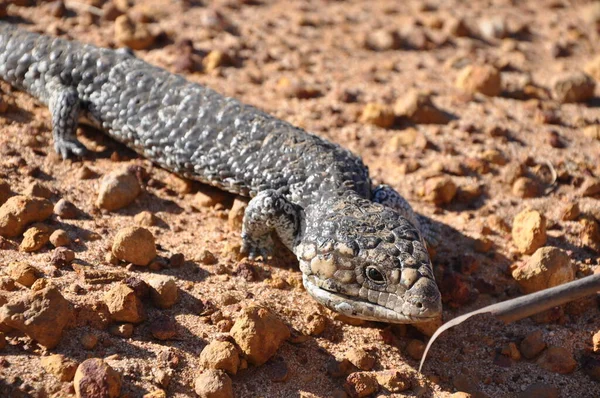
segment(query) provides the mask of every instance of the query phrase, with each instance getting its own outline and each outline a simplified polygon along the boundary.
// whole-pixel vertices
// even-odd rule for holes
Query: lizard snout
[[[422,276],[405,294],[405,301],[403,304],[402,313],[412,316],[421,318],[424,317],[431,318],[436,317],[441,314],[442,308],[441,295],[434,280]]]

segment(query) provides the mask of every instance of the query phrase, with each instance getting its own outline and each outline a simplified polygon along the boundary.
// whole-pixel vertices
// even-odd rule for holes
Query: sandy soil
[[[600,200],[579,195],[583,178],[600,175],[600,143],[582,135],[582,128],[600,121],[597,98],[582,104],[559,104],[543,94],[533,99],[518,94],[527,80],[544,91],[561,72],[581,69],[599,50],[598,32],[591,27],[585,1],[405,1],[244,1],[238,0],[196,1],[140,1],[129,11],[150,15],[149,29],[159,37],[153,46],[137,52],[138,57],[175,72],[185,38],[192,41],[200,70],[202,57],[213,50],[223,50],[232,61],[208,73],[183,71],[187,78],[244,101],[345,146],[363,157],[376,181],[391,184],[421,212],[441,223],[443,238],[434,259],[438,281],[456,280],[469,292],[456,299],[454,285],[446,286],[444,319],[521,294],[509,267],[528,258],[516,251],[509,232],[485,235],[494,245],[486,253],[475,252],[474,243],[486,233],[491,214],[511,225],[514,215],[528,207],[545,213],[549,226],[548,244],[568,251],[581,276],[599,269],[599,254],[581,245],[579,221],[561,221],[561,207],[576,200],[584,213],[599,215]],[[115,233],[141,211],[150,210],[162,221],[152,229],[163,256],[182,252],[187,260],[182,267],[155,271],[176,277],[183,299],[170,310],[149,309],[149,320],[137,327],[129,340],[113,336],[94,308],[111,284],[88,284],[70,269],[56,271],[49,263],[51,247],[29,255],[10,246],[1,252],[0,265],[23,259],[43,271],[76,307],[79,315],[55,351],[80,361],[90,357],[102,357],[123,376],[123,395],[137,397],[157,389],[156,370],[164,368],[169,352],[182,359],[165,391],[172,397],[194,396],[192,385],[201,349],[222,332],[215,325],[220,316],[234,321],[241,308],[256,303],[270,308],[292,327],[301,331],[309,315],[322,312],[329,320],[324,334],[299,343],[285,342],[274,360],[260,367],[251,367],[232,377],[236,397],[343,396],[344,378],[330,377],[326,368],[333,359],[342,359],[353,346],[368,349],[377,359],[374,370],[401,369],[414,373],[418,363],[405,349],[411,339],[428,339],[414,328],[372,323],[354,326],[342,322],[313,301],[301,287],[296,259],[285,254],[265,264],[254,264],[259,278],[251,283],[233,273],[240,262],[228,253],[239,241],[239,230],[230,227],[226,219],[234,196],[228,195],[215,207],[192,208],[193,194],[178,194],[174,177],[93,129],[81,129],[82,140],[94,153],[80,161],[61,161],[51,148],[50,118],[47,109],[28,96],[2,85],[2,98],[11,106],[0,118],[0,174],[16,193],[38,180],[55,192],[53,199],[66,198],[90,216],[62,222],[54,218],[50,225],[68,230],[78,259],[100,270],[115,270],[104,258]],[[600,330],[599,304],[592,300],[554,311],[539,322],[528,319],[506,326],[479,318],[449,333],[434,346],[422,376],[415,375],[414,387],[397,396],[446,397],[457,391],[470,391],[474,396],[513,397],[534,383],[544,383],[564,397],[600,397],[600,384],[583,373],[581,359],[591,351],[592,335]],[[102,1],[67,2],[69,10],[63,18],[53,17],[48,4],[9,7],[10,20],[30,30],[115,48],[114,24],[85,11],[85,3],[102,7]],[[9,345],[0,352],[0,376],[10,396],[72,395],[71,383],[61,383],[40,369],[41,349],[24,338],[9,337]],[[396,123],[391,129],[360,123],[360,112],[368,102],[392,104],[412,87],[431,92],[436,105],[455,117],[446,125]],[[132,205],[110,214],[94,208],[98,179],[79,179],[79,170],[86,165],[102,176],[129,160],[144,167],[150,176],[145,191]],[[508,162],[504,165],[489,163],[490,172],[450,176],[459,187],[475,184],[484,190],[479,198],[436,207],[418,195],[427,178],[479,158],[489,149],[498,150]],[[510,342],[518,343],[533,330],[543,330],[545,343],[565,347],[579,363],[576,370],[568,374],[549,373],[533,360],[507,360],[499,351]],[[454,83],[460,68],[472,63],[491,63],[503,72],[503,93],[494,97],[464,94]],[[522,199],[512,194],[506,171],[524,163],[537,180],[548,183],[546,162],[570,176],[535,198]],[[494,17],[506,22],[504,38],[460,37],[447,33],[445,25],[458,16],[476,33],[481,21]],[[364,36],[379,29],[396,30],[417,44],[411,48],[375,52],[364,47]],[[153,319],[164,313],[178,322],[179,338],[167,342],[153,339],[148,329]],[[426,143],[392,149],[390,139],[412,127]],[[208,266],[195,261],[205,249],[217,255],[218,265]],[[88,332],[99,337],[99,345],[84,351],[79,339]],[[480,265],[466,276],[459,273],[467,255]],[[283,360],[290,374],[285,382],[272,381],[281,366]],[[219,310],[219,316],[201,316],[209,301]],[[119,268],[132,275],[152,272],[142,267]],[[557,133],[563,147],[551,146],[551,130]],[[495,126],[508,133],[498,138],[488,132]],[[544,123],[545,114],[559,119],[555,124]],[[290,91],[286,81],[306,91]]]

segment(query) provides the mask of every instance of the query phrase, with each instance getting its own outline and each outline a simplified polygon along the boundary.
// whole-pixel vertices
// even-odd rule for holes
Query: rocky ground
[[[82,126],[78,134],[91,153],[82,160],[63,161],[53,152],[48,109],[2,82],[0,109],[0,347],[0,389],[2,396],[217,397],[344,397],[348,396],[493,397],[600,397],[600,316],[597,298],[584,299],[507,326],[481,316],[451,331],[434,345],[422,374],[417,374],[418,361],[434,325],[419,327],[351,321],[318,306],[303,289],[296,260],[282,249],[265,264],[240,257],[240,221],[246,201],[171,175],[93,129]],[[600,2],[572,0],[516,1],[297,1],[265,0],[167,1],[89,0],[48,2],[21,0],[1,3],[2,18],[29,30],[109,47],[131,46],[140,58],[235,97],[351,149],[365,159],[375,180],[392,185],[420,211],[439,222],[443,238],[432,254],[447,319],[478,308],[600,271],[600,89]]]

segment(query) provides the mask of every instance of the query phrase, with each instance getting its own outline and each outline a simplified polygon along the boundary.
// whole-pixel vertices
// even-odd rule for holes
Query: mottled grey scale
[[[430,261],[419,232],[422,224],[427,237],[435,237],[430,221],[414,214],[408,203],[389,186],[381,186],[372,191],[368,170],[360,158],[343,148],[247,105],[140,60],[126,51],[115,51],[30,33],[0,21],[0,78],[34,95],[49,106],[53,122],[54,147],[63,157],[83,155],[85,148],[76,140],[75,131],[80,113],[106,131],[110,136],[161,166],[179,175],[216,186],[231,192],[252,197],[244,216],[242,231],[243,250],[251,257],[267,257],[273,248],[271,236],[274,231],[283,243],[298,256],[306,290],[316,300],[335,311],[361,318],[402,323],[423,321],[438,315],[441,310],[440,295],[434,282]],[[409,268],[415,269],[410,279],[413,287],[402,286],[400,274]]]

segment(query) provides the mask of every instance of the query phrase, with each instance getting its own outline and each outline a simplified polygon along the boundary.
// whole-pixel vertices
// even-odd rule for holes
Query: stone
[[[512,239],[520,253],[527,254],[531,254],[544,245],[547,239],[546,228],[546,217],[542,214],[535,210],[525,210],[517,214],[513,222],[512,231]]]
[[[559,75],[555,78],[552,86],[553,96],[556,100],[562,103],[571,103],[586,102],[594,96],[595,84],[594,80],[588,75],[582,72],[568,72]]]
[[[72,306],[61,294],[59,290],[54,286],[50,286],[37,291],[28,292],[22,295],[15,295],[10,297],[9,301],[0,308],[0,324],[19,330],[43,346],[49,349],[55,348],[61,340],[63,330],[73,317]]]
[[[34,267],[24,262],[11,262],[6,268],[6,273],[15,281],[27,287],[31,287],[35,281],[39,278],[39,271]]]
[[[359,119],[360,123],[371,124],[383,128],[388,128],[392,126],[395,121],[395,117],[394,113],[391,108],[385,105],[378,103],[367,103],[364,108]]]
[[[247,201],[237,198],[235,198],[232,207],[228,214],[228,223],[230,228],[235,231],[241,230],[243,222],[244,213],[248,205]]]
[[[134,323],[141,323],[145,318],[145,312],[141,301],[135,293],[135,291],[123,283],[118,283],[109,290],[104,296],[104,300],[109,310],[111,317],[114,321]]]
[[[367,372],[354,372],[347,377],[344,386],[345,391],[352,397],[362,398],[370,396],[378,391],[380,387],[377,381],[375,374]]]
[[[115,325],[111,325],[109,329],[109,332],[113,335],[119,337],[125,338],[129,338],[133,335],[134,329],[134,325],[130,323],[122,323],[124,324]]]
[[[52,203],[48,199],[20,196],[12,196],[0,208],[0,236],[7,238],[15,237],[21,234],[25,230],[26,226],[34,222],[42,222],[51,216],[53,211]]]
[[[74,381],[75,394],[77,398],[116,398],[120,396],[121,388],[121,377],[114,369],[101,359],[97,358],[91,358],[84,361],[79,365],[75,374]]]
[[[528,177],[518,177],[514,182],[512,186],[512,194],[520,198],[533,198],[539,196],[541,188],[538,182]]]
[[[372,370],[375,364],[376,359],[373,355],[361,348],[352,348],[347,352],[345,356],[351,363],[359,369],[365,371]]]
[[[154,43],[156,38],[149,30],[146,24],[135,22],[126,15],[121,15],[116,18],[114,24],[115,40],[122,45],[130,48],[134,50],[141,50],[146,49]]]
[[[205,370],[196,377],[194,381],[194,389],[199,398],[233,398],[233,389],[230,377],[224,372],[220,370],[210,369]]]
[[[49,241],[55,248],[69,246],[71,242],[71,240],[68,234],[65,230],[59,229],[56,230],[50,234]]]
[[[408,343],[406,347],[407,352],[410,357],[416,360],[420,360],[422,357],[425,349],[425,345],[421,340],[415,339],[411,339]]]
[[[425,92],[415,90],[411,90],[404,96],[396,101],[394,108],[394,112],[397,117],[405,118],[416,124],[446,124],[451,120],[450,115],[436,107],[432,101],[430,94]]]
[[[577,363],[573,357],[572,353],[563,347],[555,346],[551,346],[540,356],[536,362],[540,367],[550,372],[562,374],[568,374],[573,372],[577,368]]]
[[[586,73],[596,80],[596,81],[600,81],[600,55],[598,55],[591,60],[587,62],[584,68],[585,73]]]
[[[73,360],[68,358],[61,354],[56,354],[42,357],[40,361],[43,369],[47,372],[54,375],[59,381],[64,382],[68,382],[72,381],[75,375],[78,365],[78,363]]]
[[[558,248],[549,246],[539,248],[529,259],[521,264],[512,271],[513,278],[518,282],[521,289],[524,293],[531,293],[573,281],[575,278],[575,270],[568,254]]]
[[[143,266],[147,266],[157,255],[154,237],[148,229],[140,227],[127,227],[120,230],[115,236],[112,247],[112,252],[116,258],[120,260],[130,262],[135,265]]]
[[[98,342],[98,338],[95,334],[91,333],[84,333],[80,338],[80,343],[82,347],[86,350],[92,350],[97,346]]]
[[[369,32],[365,35],[364,42],[364,46],[368,49],[375,51],[383,51],[394,50],[398,49],[402,47],[402,40],[398,32],[391,30],[381,29]]]
[[[150,326],[150,331],[153,337],[157,339],[162,341],[169,340],[176,338],[178,333],[178,325],[175,319],[167,315],[161,314],[153,320]]]
[[[501,75],[499,71],[494,67],[490,65],[468,65],[459,72],[456,81],[456,86],[463,91],[474,94],[475,93],[480,93],[489,96],[498,96],[501,92],[502,88]]]
[[[597,252],[600,252],[600,224],[594,220],[590,218],[585,218],[580,221],[582,228],[580,233],[580,237],[583,245],[588,247]]]
[[[440,205],[450,203],[456,194],[458,189],[456,185],[450,177],[446,176],[438,176],[427,179],[420,194],[424,197],[424,199],[437,205]]]
[[[561,219],[564,221],[572,221],[578,218],[581,213],[580,208],[578,202],[570,202],[566,204],[562,207],[561,214]]]
[[[219,68],[223,66],[232,65],[232,59],[227,53],[217,49],[210,51],[202,60],[202,64],[205,72],[210,73]]]
[[[52,230],[46,225],[40,223],[36,223],[26,230],[23,235],[23,239],[19,247],[20,250],[24,252],[35,252],[39,250],[48,243]]]
[[[528,359],[532,359],[539,355],[546,347],[546,344],[543,339],[543,333],[540,329],[530,333],[520,342],[519,350],[524,358]]]
[[[63,247],[59,247],[54,250],[50,261],[54,266],[58,268],[63,267],[70,265],[75,258],[75,254],[74,251]]]
[[[324,332],[327,325],[327,318],[319,313],[315,313],[307,315],[306,321],[302,330],[306,334],[312,336],[319,336]]]
[[[592,140],[600,140],[600,124],[595,124],[597,125],[592,125],[588,126],[583,129],[583,135],[588,138]]]
[[[253,306],[245,309],[236,321],[230,332],[235,341],[247,358],[249,363],[258,366],[264,364],[267,360],[273,356],[281,344],[290,337],[290,333],[289,329],[276,315],[266,308]]]
[[[560,392],[556,387],[552,386],[542,383],[535,383],[530,385],[517,395],[517,398],[528,398],[532,397],[539,398],[560,398]]]
[[[600,179],[596,178],[588,177],[584,179],[581,188],[581,195],[585,197],[592,197],[600,195]]]
[[[110,211],[114,211],[122,208],[133,202],[141,192],[141,187],[139,182],[137,176],[128,169],[124,168],[112,172],[106,175],[101,179],[96,204],[97,207]]]
[[[79,209],[72,203],[64,199],[60,199],[54,206],[54,213],[63,219],[76,219],[81,213]]]
[[[23,195],[30,197],[35,197],[40,198],[49,199],[53,196],[53,192],[47,187],[43,184],[39,182],[33,182],[26,187],[23,192]]]
[[[240,361],[239,354],[235,346],[231,343],[227,341],[222,341],[214,340],[209,343],[202,351],[200,355],[199,362],[200,366],[209,369],[220,369],[232,375],[236,374],[240,365]]]
[[[158,218],[152,213],[148,211],[142,211],[134,216],[134,220],[135,224],[136,224],[143,227],[148,227],[155,226],[158,222]]]
[[[171,307],[179,300],[179,290],[173,277],[160,275],[154,275],[146,281],[150,288],[150,294],[153,304],[159,308],[166,309]]]

